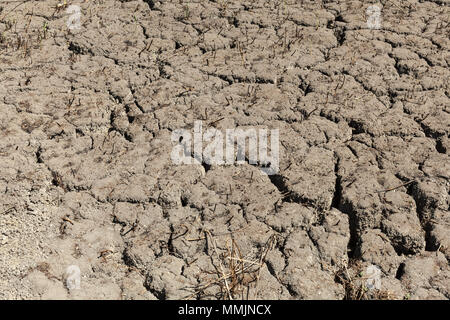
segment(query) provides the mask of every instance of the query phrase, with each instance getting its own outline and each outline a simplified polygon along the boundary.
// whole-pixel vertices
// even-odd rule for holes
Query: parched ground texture
[[[449,131],[450,127],[450,1],[360,1],[228,0],[166,1],[138,0],[21,1],[0,0],[0,299],[15,299],[182,299],[450,299]],[[172,131],[182,128],[191,130],[195,120],[203,120],[203,127],[280,129],[280,169],[278,175],[264,176],[256,165],[176,165],[170,160]],[[81,6],[81,29],[68,30],[67,4]],[[81,289],[66,288],[66,269],[73,264],[81,270]],[[374,4],[381,8],[381,29],[368,29],[366,9]],[[381,269],[381,288],[369,289],[365,286],[371,264]]]

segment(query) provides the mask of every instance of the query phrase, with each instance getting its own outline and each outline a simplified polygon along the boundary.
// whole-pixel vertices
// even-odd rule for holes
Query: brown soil
[[[181,299],[450,299],[450,217],[449,213],[450,165],[450,1],[386,0],[377,3],[368,1],[220,0],[214,1],[90,0],[66,1],[81,7],[81,29],[68,30],[65,1],[0,1],[0,267],[0,299]],[[174,165],[170,159],[172,131],[182,128],[191,130],[196,119],[221,131],[238,127],[280,129],[280,169],[277,175],[264,176],[256,165]],[[381,7],[381,29],[368,29],[366,8],[373,3]],[[72,290],[66,286],[66,269],[73,264],[81,269],[81,288]],[[366,289],[367,268],[373,264],[381,270],[381,289]]]

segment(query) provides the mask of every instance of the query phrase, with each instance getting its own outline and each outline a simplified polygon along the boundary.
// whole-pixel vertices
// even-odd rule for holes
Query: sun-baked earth
[[[1,0],[0,13],[0,298],[119,299],[450,299],[450,217],[449,213],[450,165],[450,0],[358,1],[230,0],[164,1],[140,0],[18,1]],[[216,129],[253,128],[279,129],[280,170],[277,175],[263,175],[257,165],[175,165],[170,157],[174,143],[170,139],[174,129],[192,129],[195,120]],[[368,7],[375,4],[381,8],[381,29],[368,28]],[[81,7],[81,28],[68,30],[67,22],[75,17],[66,11],[71,3]],[[68,266],[79,266],[81,278],[79,290],[68,286]],[[371,271],[380,269],[380,288],[370,286]]]

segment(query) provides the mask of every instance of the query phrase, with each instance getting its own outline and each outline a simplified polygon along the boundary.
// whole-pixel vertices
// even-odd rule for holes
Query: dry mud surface
[[[450,123],[450,1],[374,1],[381,9],[381,29],[367,28],[367,1],[221,0],[212,1],[92,0],[67,1],[81,7],[81,28],[69,31],[66,23],[70,18],[63,1],[0,1],[0,299],[93,299],[255,299],[450,299],[449,131]],[[216,129],[251,128],[279,129],[279,173],[271,176],[262,174],[257,165],[176,165],[171,161],[172,131],[182,128],[192,130],[195,120]],[[380,268],[381,288],[364,290],[369,266]],[[67,268],[73,264],[81,269],[81,288],[67,288]]]

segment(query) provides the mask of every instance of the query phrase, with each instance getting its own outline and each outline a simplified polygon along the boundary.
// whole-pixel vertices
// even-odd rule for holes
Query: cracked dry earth
[[[236,1],[163,1],[139,0],[67,1],[81,7],[81,29],[68,31],[64,1],[0,1],[0,298],[5,299],[248,299],[450,299],[449,131],[450,119],[450,2],[408,0],[375,2],[381,9],[381,29],[368,29],[366,9],[371,3],[363,1]],[[279,129],[280,169],[277,175],[265,176],[256,165],[176,165],[170,160],[172,131],[182,128],[192,130],[195,119],[217,129],[252,128]],[[68,289],[66,269],[73,264],[81,270],[81,289]],[[381,288],[368,289],[365,285],[370,265],[380,268]]]

